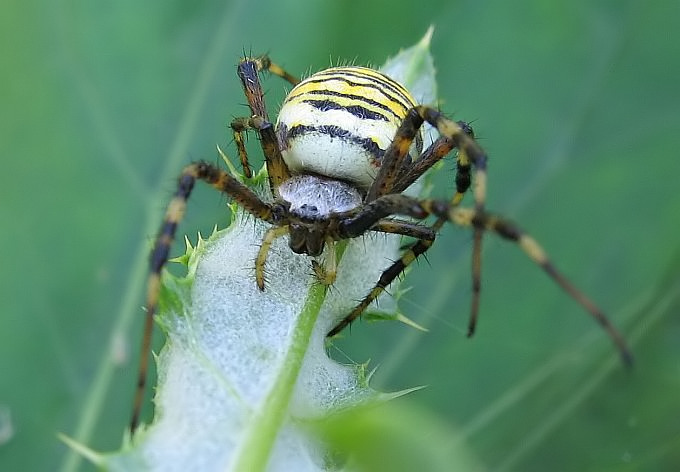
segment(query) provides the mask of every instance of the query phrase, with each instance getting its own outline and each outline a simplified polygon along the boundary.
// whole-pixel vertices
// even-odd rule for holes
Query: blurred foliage
[[[469,301],[469,233],[447,227],[429,256],[406,279],[413,288],[400,302],[403,312],[431,330],[426,334],[391,323],[358,323],[332,353],[339,360],[372,361],[379,366],[374,385],[388,390],[428,384],[407,400],[417,405],[403,423],[422,435],[458,438],[431,444],[455,450],[461,441],[480,468],[496,470],[675,470],[680,467],[680,246],[680,201],[674,181],[680,173],[679,41],[680,3],[670,0],[652,2],[607,0],[558,2],[451,1],[370,3],[354,0],[318,2],[138,2],[32,1],[5,4],[0,21],[2,56],[0,128],[4,167],[0,175],[0,202],[3,313],[0,317],[0,470],[71,470],[86,468],[55,436],[59,430],[101,451],[117,448],[128,419],[141,326],[146,254],[181,165],[195,158],[216,159],[216,142],[233,152],[225,124],[246,110],[233,68],[242,52],[268,52],[289,70],[302,73],[342,61],[378,64],[397,49],[414,43],[432,22],[436,25],[433,45],[443,109],[456,118],[471,121],[489,155],[489,207],[520,222],[545,245],[559,266],[600,303],[631,340],[637,363],[630,373],[621,367],[604,333],[514,247],[486,237],[482,307],[476,338],[465,339]],[[182,229],[191,235],[228,222],[223,198],[200,188]],[[267,82],[272,109],[282,100],[286,86],[274,77]],[[450,195],[452,164],[437,175],[437,196]]]

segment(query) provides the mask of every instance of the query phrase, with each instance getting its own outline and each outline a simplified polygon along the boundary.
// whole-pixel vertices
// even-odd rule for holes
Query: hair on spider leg
[[[250,227],[251,233],[254,241],[257,241],[258,231],[259,233],[258,226],[258,221],[260,220],[253,215],[247,212],[241,211],[238,216],[240,219],[241,224],[245,227],[246,225]],[[259,248],[260,242],[254,242],[253,244]]]
[[[425,254],[421,254],[420,257],[417,258],[415,262],[416,264],[420,264],[420,261],[421,259],[425,261],[425,262],[429,268],[432,268],[432,265],[430,261],[429,256],[427,253],[423,253]],[[408,268],[403,272],[406,273],[406,270],[410,270]]]
[[[246,47],[244,44],[242,48],[242,53],[241,57],[253,57],[253,54],[252,43],[249,47],[251,48],[247,51],[246,52]],[[238,64],[233,64],[236,65]]]
[[[262,269],[262,281],[264,285],[264,291],[266,291],[268,286],[271,279],[272,271],[268,268],[266,264]],[[247,266],[242,267],[248,271],[250,279],[255,280],[257,276],[257,266],[250,264]]]
[[[405,268],[397,277],[397,279],[400,281],[398,282],[403,282],[407,274],[408,268]]]
[[[320,286],[323,288],[326,293],[336,294],[340,293],[335,283],[327,283],[322,279],[322,275],[316,272],[313,265],[317,262],[314,259],[310,265],[310,270],[307,274],[312,280],[312,284],[317,287]]]

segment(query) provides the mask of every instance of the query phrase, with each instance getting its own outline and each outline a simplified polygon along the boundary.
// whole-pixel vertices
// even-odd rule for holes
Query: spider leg
[[[267,230],[264,236],[255,261],[256,277],[256,283],[261,292],[265,290],[265,264],[268,253],[274,240],[289,233],[289,228],[286,224],[285,226],[273,227]]]
[[[344,329],[360,316],[369,305],[382,294],[389,285],[414,261],[433,246],[437,233],[448,219],[439,217],[432,226],[425,226],[398,220],[380,220],[369,229],[386,233],[394,233],[417,238],[416,242],[407,247],[401,257],[383,272],[375,285],[359,304],[328,333],[328,337],[334,336]],[[453,197],[451,204],[456,205],[461,201],[467,188],[460,188]],[[461,165],[459,161],[459,170]]]
[[[623,337],[599,308],[582,292],[575,287],[552,263],[544,250],[537,241],[511,222],[499,216],[479,212],[475,209],[452,207],[444,202],[429,200],[422,203],[424,209],[429,213],[442,217],[446,216],[448,220],[457,225],[478,228],[495,233],[504,239],[515,242],[525,253],[532,260],[546,272],[548,276],[587,311],[606,331],[618,349],[625,365],[632,365],[633,358]]]
[[[468,134],[469,128],[447,118],[441,113],[429,106],[417,106],[409,111],[398,129],[392,142],[386,151],[376,178],[368,192],[365,202],[370,202],[382,196],[393,193],[410,147],[421,126],[426,122],[436,128],[441,136],[451,140],[452,147],[456,148],[465,153],[476,170],[476,176],[474,188],[475,203],[478,210],[483,211],[486,197],[486,154],[473,138]]]
[[[458,204],[471,184],[470,165],[473,164],[477,170],[474,189],[475,207],[480,213],[484,211],[486,195],[486,154],[474,139],[474,132],[468,124],[462,121],[455,122],[447,118],[438,111],[426,106],[420,106],[411,110],[397,132],[393,143],[387,150],[375,182],[369,191],[368,202],[374,197],[402,191],[417,179],[420,175],[454,148],[459,148],[457,162],[458,170],[456,178],[457,193],[451,203]],[[480,304],[481,282],[482,247],[483,229],[474,228],[471,271],[472,275],[472,293],[470,318],[468,326],[468,337],[473,336],[476,326]],[[437,128],[441,135],[411,167],[396,180],[410,145],[419,128],[425,121]],[[440,227],[444,222],[438,221]]]
[[[436,229],[422,226],[411,223],[394,220],[384,220],[377,223],[372,229],[376,231],[399,234],[420,238],[417,242],[411,245],[403,252],[402,256],[385,270],[374,287],[359,304],[328,333],[326,337],[334,337],[361,315],[368,306],[383,293],[386,288],[414,261],[431,247],[436,237]]]
[[[398,234],[419,239],[434,241],[436,234],[436,230],[431,227],[405,221],[392,219],[379,220],[371,229],[373,231],[394,234]]]
[[[250,59],[251,61],[255,63],[258,71],[266,70],[271,73],[279,77],[284,79],[292,85],[297,85],[300,81],[300,79],[294,76],[289,73],[284,69],[278,65],[272,62],[268,55],[265,54],[258,57]]]
[[[312,260],[312,268],[317,278],[323,285],[328,286],[332,285],[335,281],[337,274],[337,258],[335,242],[332,238],[326,238],[327,257],[322,264],[313,259]]]
[[[471,337],[474,334],[478,318],[481,295],[481,266],[482,244],[483,229],[475,227],[473,237],[473,247],[471,264],[472,284],[472,292],[470,314],[467,337]],[[458,155],[456,181],[457,191],[452,200],[451,204],[455,206],[460,203],[466,190],[470,187],[471,182],[470,169],[470,161],[464,151],[460,151]],[[443,224],[447,220],[439,216],[437,222]]]
[[[266,62],[261,57],[256,59],[246,58],[242,59],[237,68],[237,73],[241,81],[252,115],[248,124],[257,131],[265,158],[269,178],[270,188],[273,194],[276,195],[276,189],[291,176],[290,172],[282,157],[279,143],[276,136],[273,124],[270,122],[264,99],[264,94],[259,77],[259,71],[265,68],[275,73],[281,68],[277,66],[270,69],[267,65],[272,66],[271,62]],[[245,147],[240,147],[239,152],[240,159],[244,162]],[[238,139],[235,139],[238,147]]]
[[[474,233],[471,269],[472,279],[472,291],[470,315],[468,326],[468,337],[472,336],[475,330],[479,312],[481,289],[481,246],[483,230],[475,228]],[[449,138],[440,137],[423,155],[416,163],[399,181],[396,188],[399,193],[409,186],[433,164],[440,159],[450,151],[452,143]],[[457,206],[462,200],[471,183],[470,162],[465,153],[460,151],[457,159],[456,192],[450,203]],[[439,231],[445,222],[447,218],[439,218],[432,227],[435,231]]]
[[[266,54],[252,59],[244,59],[239,66],[239,78],[250,77],[251,69],[249,66],[244,66],[243,63],[248,62],[254,67],[256,75],[265,70],[284,79],[293,85],[299,84],[299,79],[293,76],[272,61]],[[252,175],[252,171],[249,164],[247,154],[244,143],[243,134],[249,129],[259,129],[251,123],[252,118],[246,117],[239,117],[232,121],[230,125],[238,151],[239,157],[245,176],[251,179]],[[251,109],[251,111],[254,115],[262,117],[263,121],[268,121],[266,109],[262,92],[260,87],[259,92],[255,90],[259,84],[259,80],[248,86],[244,85]],[[245,68],[244,77],[241,73],[241,68]],[[250,100],[252,95],[253,101]]]
[[[483,230],[475,227],[473,239],[473,247],[471,264],[472,284],[472,290],[470,316],[468,326],[468,337],[472,336],[475,330],[479,312],[481,293],[481,247]],[[400,180],[397,184],[397,191],[400,192],[409,186],[432,165],[446,155],[451,150],[452,142],[449,138],[441,137],[433,143],[433,144],[404,176]],[[452,198],[451,205],[457,205],[461,202],[471,183],[471,170],[470,161],[464,152],[460,151],[457,157],[456,192]],[[448,219],[440,217],[431,227],[437,233]],[[458,123],[462,125],[463,121]]]
[[[251,118],[247,117],[238,117],[233,120],[230,125],[233,133],[233,137],[245,177],[251,178],[253,174],[249,162],[243,136],[247,130],[253,128],[253,127],[250,123]]]
[[[415,162],[401,170],[399,175],[390,193],[401,193],[409,187],[428,170],[452,151],[454,147],[452,140],[445,137],[440,137],[429,146]]]
[[[213,165],[203,162],[196,162],[185,167],[178,180],[177,190],[169,204],[150,258],[150,271],[147,287],[145,321],[136,390],[134,398],[130,425],[130,429],[133,434],[138,425],[146,383],[149,353],[151,342],[153,323],[153,319],[157,309],[161,285],[161,271],[167,262],[170,249],[174,240],[177,227],[183,218],[186,209],[186,205],[196,181],[201,180],[209,184],[218,190],[227,194],[242,207],[255,216],[271,223],[275,223],[276,217],[271,206],[260,200],[258,196],[230,175]]]
[[[460,226],[473,228],[483,231],[492,231],[504,239],[515,242],[526,254],[532,260],[558,285],[587,311],[606,331],[618,349],[625,364],[632,365],[632,356],[622,336],[598,307],[584,294],[579,290],[554,266],[541,246],[530,236],[504,218],[481,211],[476,208],[460,208],[448,202],[440,200],[425,200],[421,201],[399,194],[394,194],[381,197],[367,205],[357,214],[345,219],[340,226],[339,234],[351,235],[356,233],[361,234],[382,218],[394,214],[410,216],[422,220],[431,214]]]
[[[401,193],[411,185],[435,164],[447,155],[455,148],[455,144],[453,140],[447,137],[441,136],[430,145],[412,164],[401,171],[397,180],[390,193]],[[469,159],[463,158],[459,154],[457,161],[456,188],[459,193],[465,193],[470,187],[471,180]],[[467,135],[474,138],[474,132],[469,124],[463,121],[457,121],[458,125],[462,128]]]
[[[249,130],[254,130],[259,133],[269,134],[268,129],[273,126],[260,116],[255,115],[251,117],[239,117],[234,119],[230,124],[233,133],[233,137],[244,173],[245,177],[251,178],[253,174],[250,166],[243,135]],[[272,152],[276,154],[278,147],[278,142],[274,145],[276,149],[272,148]]]

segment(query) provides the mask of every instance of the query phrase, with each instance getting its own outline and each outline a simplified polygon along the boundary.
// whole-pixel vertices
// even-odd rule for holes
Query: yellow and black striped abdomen
[[[284,101],[277,120],[277,133],[286,165],[295,173],[311,172],[351,182],[366,191],[375,177],[384,153],[409,109],[417,105],[412,96],[402,85],[381,73],[365,67],[337,67],[321,71],[305,79],[292,89]]]

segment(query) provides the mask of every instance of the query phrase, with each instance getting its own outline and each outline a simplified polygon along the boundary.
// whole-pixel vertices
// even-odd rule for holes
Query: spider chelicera
[[[272,201],[265,201],[235,177],[208,162],[196,162],[186,166],[180,175],[177,190],[169,205],[152,254],[146,306],[147,310],[138,381],[130,430],[137,427],[145,384],[153,318],[157,308],[162,271],[195,181],[201,180],[225,194],[249,213],[271,225],[264,237],[255,262],[255,282],[261,291],[266,289],[264,275],[268,250],[275,239],[287,235],[292,252],[317,257],[328,246],[330,256],[323,266],[312,258],[313,269],[323,283],[331,285],[335,277],[334,243],[373,231],[403,235],[417,239],[404,252],[401,258],[388,267],[362,301],[327,334],[331,337],[344,329],[364,311],[407,266],[431,247],[439,230],[447,222],[473,229],[472,303],[468,335],[474,334],[479,304],[482,234],[489,231],[515,243],[559,285],[602,325],[616,345],[626,363],[630,365],[632,358],[622,337],[597,306],[571,284],[552,264],[536,241],[503,217],[485,212],[486,156],[467,124],[450,120],[435,108],[417,103],[402,85],[376,70],[353,66],[325,69],[300,82],[265,56],[241,59],[237,69],[252,115],[246,118],[237,118],[231,124],[244,175],[252,176],[243,138],[250,129],[258,135],[264,155]],[[430,168],[455,149],[457,153],[456,191],[451,200],[419,199],[404,195],[404,191]],[[267,70],[294,85],[281,107],[276,124],[271,123],[265,104],[259,74]],[[439,132],[440,137],[424,150],[420,127],[427,122]],[[466,208],[458,206],[471,185],[471,170],[475,169],[473,190],[474,207]],[[413,223],[430,216],[437,218],[430,226]]]

